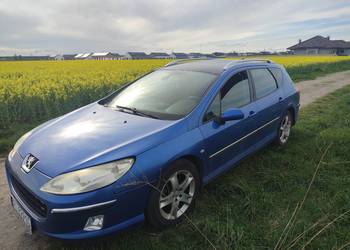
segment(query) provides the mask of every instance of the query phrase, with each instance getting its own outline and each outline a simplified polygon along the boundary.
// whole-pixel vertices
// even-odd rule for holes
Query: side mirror
[[[238,109],[232,108],[234,109],[229,109],[223,112],[223,114],[219,117],[217,117],[213,120],[219,124],[223,124],[227,121],[234,120],[239,120],[244,118],[244,113],[239,109]]]

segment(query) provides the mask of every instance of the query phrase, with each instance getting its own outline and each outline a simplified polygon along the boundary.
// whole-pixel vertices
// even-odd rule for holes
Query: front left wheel
[[[146,217],[149,224],[158,229],[177,224],[190,212],[193,210],[196,198],[197,198],[200,186],[200,181],[198,172],[196,166],[191,162],[182,158],[171,165],[162,176],[158,184],[158,186],[153,188],[146,211]]]

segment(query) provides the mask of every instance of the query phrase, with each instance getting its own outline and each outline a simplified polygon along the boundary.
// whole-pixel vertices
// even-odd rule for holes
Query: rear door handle
[[[279,97],[279,99],[277,100],[282,101],[283,99],[283,97]]]

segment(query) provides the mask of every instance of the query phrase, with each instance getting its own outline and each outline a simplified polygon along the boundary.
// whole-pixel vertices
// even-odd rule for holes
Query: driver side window
[[[216,116],[220,116],[222,112],[230,108],[239,108],[251,102],[251,99],[249,83],[247,71],[243,71],[236,74],[229,79],[221,89],[209,107],[204,118],[204,121],[208,121]]]

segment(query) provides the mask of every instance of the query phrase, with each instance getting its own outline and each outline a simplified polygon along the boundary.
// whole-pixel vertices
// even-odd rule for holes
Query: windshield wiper
[[[159,119],[159,117],[146,113],[136,109],[137,108],[131,107],[129,107],[117,105],[115,106],[119,109],[131,111],[134,115],[135,114],[148,117],[156,119]]]

